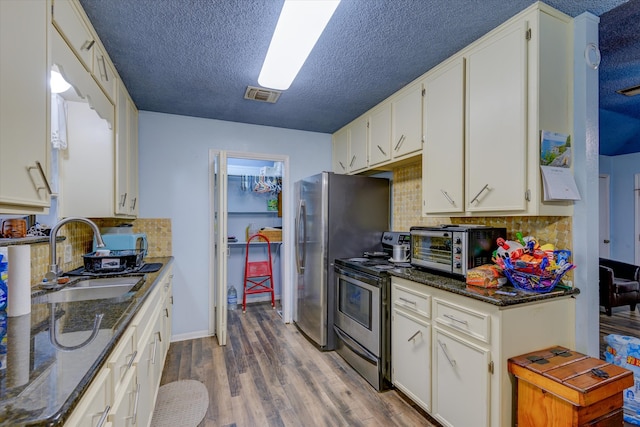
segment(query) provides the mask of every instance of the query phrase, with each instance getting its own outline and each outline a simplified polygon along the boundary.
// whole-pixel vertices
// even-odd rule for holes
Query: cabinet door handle
[[[377,145],[377,147],[381,153],[385,156],[387,156],[386,152],[383,149],[380,145]]]
[[[165,317],[169,318],[167,317],[169,317],[169,313],[168,308],[165,308]]]
[[[413,334],[407,341],[409,342],[411,341],[419,335],[423,334],[421,333],[423,332],[419,330]]]
[[[106,421],[107,419],[108,414],[110,410],[110,405],[107,405],[104,410],[98,422],[97,427],[102,427]]]
[[[132,355],[127,365],[127,370],[130,369],[133,363],[135,358],[137,355],[137,349]]]
[[[137,199],[138,198],[133,198],[132,201],[131,206],[131,210],[134,210],[136,205]]]
[[[394,151],[396,151],[400,148],[402,144],[405,139],[405,135],[403,134],[402,134],[397,143],[395,147],[394,146]]]
[[[488,189],[489,185],[490,184],[485,184],[485,185],[477,194],[471,201],[470,204],[474,203],[484,191],[486,189]]]
[[[127,193],[126,192],[121,195],[122,202],[121,200],[121,207],[124,207],[125,205],[126,200],[127,196]]]
[[[80,49],[83,50],[87,50],[87,51],[91,49],[95,42],[95,40],[86,40],[83,44]]]
[[[154,365],[155,365],[155,361],[156,355],[157,345],[158,341],[156,336],[154,333],[154,339],[152,355],[151,363]]]
[[[455,206],[455,203],[445,190],[441,189],[440,191],[452,206]]]
[[[448,351],[445,343],[441,342],[438,338],[438,343],[442,349],[445,356],[451,365],[451,366],[455,367],[456,366],[456,362],[454,358],[453,360],[448,353]]]
[[[98,59],[99,63],[100,61],[102,65],[102,70],[100,71],[101,75],[101,77],[104,77],[104,81],[107,82],[109,81],[104,55],[101,55]]]
[[[353,164],[356,158],[355,154],[352,158],[350,163],[350,167],[354,165]]]
[[[465,320],[461,320],[452,315],[446,314],[444,314],[443,317],[447,318],[455,322],[457,322],[468,326],[468,322]]]
[[[26,168],[29,170],[33,169],[37,169],[45,185],[45,187],[37,187],[37,190],[44,189],[46,189],[49,194],[50,195],[54,194],[53,193],[41,163],[39,161],[35,161],[36,165],[35,167],[31,166]]]
[[[134,405],[133,416],[131,417],[132,421],[132,425],[136,425],[137,421],[138,406],[139,402],[140,390],[140,383],[136,383],[136,393]]]
[[[340,166],[341,166],[343,170],[346,170],[346,168],[342,162],[340,161],[338,162]]]
[[[417,306],[417,303],[414,301],[409,300],[402,297],[399,297],[399,300],[405,302],[403,303],[411,304],[415,306]]]

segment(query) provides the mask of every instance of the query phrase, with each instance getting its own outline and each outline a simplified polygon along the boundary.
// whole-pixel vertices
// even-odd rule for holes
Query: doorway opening
[[[226,344],[227,330],[227,314],[230,309],[242,310],[245,264],[247,260],[267,260],[271,255],[272,265],[272,284],[275,292],[276,308],[285,322],[291,315],[290,257],[291,246],[286,243],[290,234],[287,225],[291,217],[287,210],[288,172],[288,156],[284,156],[220,151],[210,151],[210,193],[211,203],[210,211],[211,225],[210,244],[212,257],[210,265],[210,308],[210,334],[215,334],[221,346]],[[251,310],[251,304],[272,300],[269,293],[246,295],[247,311]],[[247,246],[249,237],[258,233],[265,235],[270,242],[252,240]],[[229,305],[234,299],[232,294],[236,294],[234,307]]]

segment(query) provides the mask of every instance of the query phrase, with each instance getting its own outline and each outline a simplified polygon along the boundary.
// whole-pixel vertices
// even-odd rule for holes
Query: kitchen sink
[[[142,280],[142,276],[132,276],[128,277],[102,278],[93,278],[81,280],[66,287],[60,290],[46,293],[32,298],[32,303],[38,304],[45,303],[74,302],[81,301],[116,298],[125,296],[128,293]]]

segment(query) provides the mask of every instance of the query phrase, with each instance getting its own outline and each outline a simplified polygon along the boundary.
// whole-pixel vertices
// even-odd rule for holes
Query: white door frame
[[[640,174],[635,174],[634,190],[635,210],[635,234],[634,238],[635,242],[635,265],[640,265]]]
[[[611,245],[610,242],[610,183],[610,176],[606,174],[600,174],[599,177],[599,256],[605,258],[610,258]]]
[[[210,225],[209,241],[210,249],[209,278],[209,335],[217,335],[220,345],[226,345],[227,307],[227,258],[228,254],[227,235],[227,158],[235,158],[274,161],[283,163],[282,189],[282,218],[283,228],[282,245],[280,254],[282,289],[281,295],[282,313],[283,320],[287,323],[292,319],[293,290],[292,271],[293,248],[292,235],[292,215],[289,208],[290,180],[290,173],[289,156],[283,155],[217,150],[211,149],[209,155],[210,211],[209,215]],[[214,183],[215,164],[216,158],[219,158],[219,176],[218,188],[221,192],[217,195]],[[216,224],[215,212],[216,200],[223,211],[219,213],[219,220]],[[216,241],[224,256],[216,258]],[[221,310],[216,310],[219,304]]]

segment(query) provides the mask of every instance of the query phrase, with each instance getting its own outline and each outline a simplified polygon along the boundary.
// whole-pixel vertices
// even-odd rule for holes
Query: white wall
[[[174,260],[174,310],[173,331],[174,337],[188,338],[207,335],[209,318],[209,216],[208,155],[210,149],[282,155],[288,155],[290,160],[290,175],[291,183],[312,174],[331,169],[331,135],[309,132],[141,111],[139,117],[139,188],[140,206],[139,217],[144,218],[170,218],[172,222],[172,244]]]
[[[600,155],[600,173],[610,175],[610,206],[611,258],[631,263],[635,262],[635,210],[634,175],[640,173],[640,153],[608,157]]]

